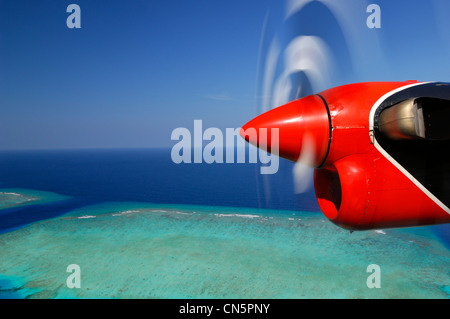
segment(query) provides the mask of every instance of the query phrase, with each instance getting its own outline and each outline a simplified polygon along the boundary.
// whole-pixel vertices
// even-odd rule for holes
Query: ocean
[[[332,224],[320,212],[311,186],[303,195],[293,194],[292,163],[281,160],[279,173],[261,176],[258,164],[176,164],[172,162],[169,149],[120,149],[114,150],[0,151],[0,298],[450,298],[450,226],[440,226],[350,233]],[[381,288],[368,288],[368,265],[380,265],[382,280]],[[70,265],[78,265],[80,288],[69,287]]]

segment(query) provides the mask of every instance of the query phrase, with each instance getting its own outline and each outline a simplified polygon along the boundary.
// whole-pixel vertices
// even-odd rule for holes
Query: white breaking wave
[[[78,219],[83,219],[96,218],[96,216],[90,215],[86,215],[78,217]]]
[[[25,202],[29,201],[33,201],[38,199],[39,198],[31,197],[25,197],[28,196],[23,194],[11,192],[0,192],[0,195],[11,195],[19,197],[21,197],[21,200]]]
[[[22,194],[11,192],[0,192],[0,194],[8,195],[23,196]]]
[[[112,214],[112,216],[120,216],[134,213],[138,213],[141,211],[137,210],[129,210],[125,211],[117,213]]]
[[[215,216],[220,217],[233,217],[250,218],[257,218],[261,217],[259,215],[243,214],[214,214]]]

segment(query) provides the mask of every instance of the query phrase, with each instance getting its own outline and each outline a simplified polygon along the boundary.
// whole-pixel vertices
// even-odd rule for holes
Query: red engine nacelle
[[[270,151],[276,145],[279,155],[293,161],[302,160],[304,152],[312,152],[307,163],[316,168],[314,174],[314,184],[317,200],[322,211],[332,222],[346,229],[355,230],[401,227],[450,223],[450,169],[446,161],[447,150],[450,145],[450,98],[450,85],[443,83],[419,83],[415,81],[402,82],[379,82],[345,85],[294,101],[258,116],[243,127],[244,132],[249,127],[258,128],[279,128],[279,141],[264,140],[265,146],[256,141],[256,145]]]

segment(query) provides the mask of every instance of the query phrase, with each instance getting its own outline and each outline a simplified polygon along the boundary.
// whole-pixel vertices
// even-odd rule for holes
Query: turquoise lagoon
[[[169,205],[129,202],[105,202],[101,204],[81,207],[58,217],[36,222],[22,228],[0,235],[0,297],[5,298],[449,298],[450,282],[450,255],[448,250],[435,236],[429,227],[394,230],[358,232],[350,233],[332,224],[319,213],[203,206]],[[379,264],[381,271],[381,288],[368,289],[366,282],[371,273],[366,271],[370,264]],[[81,288],[69,288],[65,282],[71,274],[66,268],[73,263],[79,266]],[[33,194],[23,191],[24,199]],[[15,201],[7,199],[8,205]]]

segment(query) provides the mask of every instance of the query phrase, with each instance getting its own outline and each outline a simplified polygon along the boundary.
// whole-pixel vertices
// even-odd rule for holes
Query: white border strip
[[[407,177],[432,200],[447,213],[450,214],[450,209],[435,196],[427,189],[412,175],[404,168],[393,158],[383,149],[376,139],[374,134],[374,145],[381,153],[384,156],[397,168]],[[374,126],[374,120],[375,112],[386,99],[391,96],[399,92],[415,86],[427,84],[432,82],[422,82],[406,85],[389,92],[381,97],[373,106],[370,113],[369,118],[369,130],[373,132]]]

